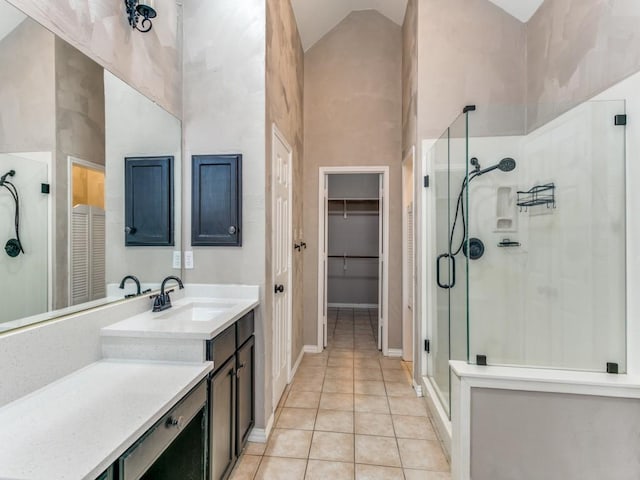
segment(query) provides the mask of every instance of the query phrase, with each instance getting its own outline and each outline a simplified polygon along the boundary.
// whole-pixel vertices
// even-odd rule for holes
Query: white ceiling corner
[[[545,0],[488,0],[508,13],[524,23],[528,22]]]
[[[22,21],[26,19],[26,15],[16,8],[11,5],[7,2],[0,2],[0,40],[1,40],[14,30]]]
[[[306,51],[338,24],[353,11],[369,10],[374,9],[397,24],[402,26],[406,9],[407,0],[291,0],[301,38],[303,49]]]

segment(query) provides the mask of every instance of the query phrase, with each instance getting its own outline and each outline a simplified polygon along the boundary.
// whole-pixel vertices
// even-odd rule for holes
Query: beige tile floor
[[[329,309],[328,347],[322,354],[305,354],[292,383],[285,391],[276,411],[275,425],[267,444],[248,443],[232,474],[231,480],[343,480],[449,480],[450,468],[428,417],[425,401],[416,397],[410,382],[409,365],[397,359],[384,358],[378,351],[373,325],[375,311],[347,309]]]

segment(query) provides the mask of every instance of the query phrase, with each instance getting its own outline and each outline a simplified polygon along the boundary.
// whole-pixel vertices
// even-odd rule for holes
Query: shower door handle
[[[449,284],[449,288],[451,289],[455,286],[456,280],[456,269],[455,256],[453,255],[449,255],[452,264],[451,269],[451,283]]]
[[[440,288],[447,289],[452,289],[455,285],[455,257],[447,253],[437,256],[437,273],[436,271],[437,278],[437,283]],[[452,279],[451,277],[452,282],[449,284],[443,284],[440,279],[441,269],[441,259],[449,259],[450,257],[452,264]]]

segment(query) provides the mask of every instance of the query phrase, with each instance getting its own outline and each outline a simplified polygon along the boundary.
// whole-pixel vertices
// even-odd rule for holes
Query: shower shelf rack
[[[526,191],[517,191],[517,205],[520,209],[521,212],[526,211],[529,207],[545,205],[548,208],[556,208],[555,193],[555,183],[550,183],[542,185],[537,185]]]

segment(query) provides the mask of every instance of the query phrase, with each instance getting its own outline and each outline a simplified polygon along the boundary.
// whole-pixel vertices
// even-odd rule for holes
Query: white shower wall
[[[0,310],[0,323],[46,312],[50,305],[50,231],[50,196],[41,192],[41,183],[49,183],[52,159],[51,152],[39,152],[35,153],[0,153],[0,175],[4,175],[7,171],[14,169],[16,173],[14,177],[7,177],[18,189],[20,204],[20,239],[23,245],[24,253],[12,258],[5,253],[4,246],[7,240],[15,238],[14,216],[15,212],[15,204],[10,194],[4,187],[0,188],[0,290],[3,298],[12,298],[11,302],[5,302]]]
[[[478,157],[483,168],[496,163],[503,157],[514,157],[518,167],[512,172],[495,171],[477,178],[471,184],[469,202],[470,237],[479,237],[485,244],[485,256],[469,264],[469,352],[472,363],[478,354],[486,355],[490,363],[604,371],[607,362],[619,363],[620,372],[626,369],[625,239],[625,127],[614,126],[613,115],[625,113],[624,101],[587,102],[525,136],[470,139],[469,155]],[[555,184],[557,208],[534,207],[522,212],[513,204],[513,228],[508,231],[497,231],[497,192],[500,187],[510,188],[515,201],[515,192],[551,182]],[[520,247],[500,248],[496,245],[505,238],[522,243]]]

